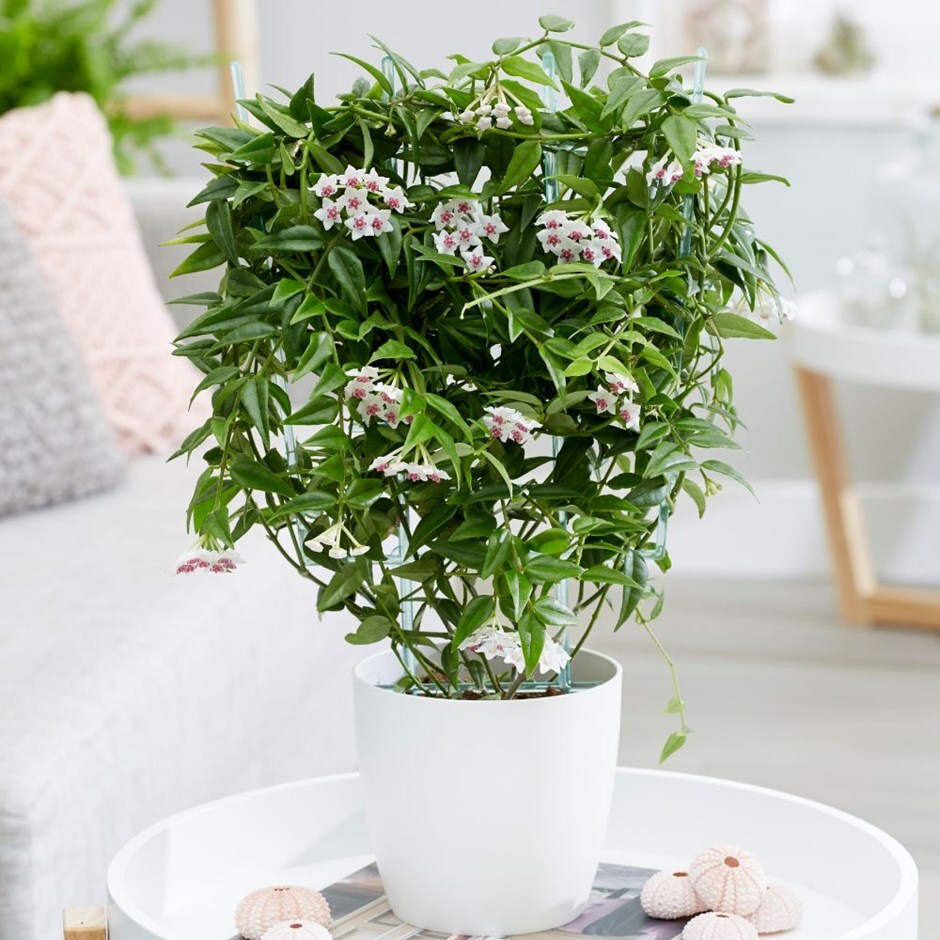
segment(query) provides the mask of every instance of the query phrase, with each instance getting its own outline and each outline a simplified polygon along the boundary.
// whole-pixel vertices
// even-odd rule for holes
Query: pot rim
[[[401,700],[415,703],[415,707],[426,707],[430,703],[451,707],[482,706],[521,707],[541,705],[543,707],[558,707],[572,698],[566,695],[532,698],[520,698],[508,700],[470,700],[441,698],[436,696],[426,696],[404,695],[393,689],[379,686],[376,682],[364,675],[378,660],[391,657],[397,662],[393,650],[387,649],[372,654],[359,661],[352,669],[354,686],[374,692],[394,694]],[[578,659],[594,658],[609,666],[612,675],[592,686],[575,690],[577,698],[603,693],[612,683],[618,683],[622,680],[623,669],[619,662],[606,654],[584,647],[573,662],[576,667]]]

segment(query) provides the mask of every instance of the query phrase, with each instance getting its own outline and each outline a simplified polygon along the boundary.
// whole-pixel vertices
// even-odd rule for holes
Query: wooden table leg
[[[63,919],[65,940],[107,940],[107,931],[106,910],[101,907],[70,907],[65,909]]]
[[[828,377],[797,366],[795,370],[813,460],[820,490],[833,562],[840,609],[843,619],[851,623],[912,627],[922,629],[940,629],[940,592],[879,585],[874,568],[861,506],[853,485],[843,441],[832,382]]]
[[[872,623],[866,600],[874,591],[876,583],[861,507],[852,484],[831,381],[828,377],[797,367],[796,378],[801,397],[810,446],[820,490],[833,561],[840,608],[843,618],[852,623]]]

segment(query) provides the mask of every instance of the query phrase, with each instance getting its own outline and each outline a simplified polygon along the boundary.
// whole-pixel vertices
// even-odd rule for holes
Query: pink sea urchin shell
[[[263,935],[261,940],[333,940],[330,932],[319,923],[310,921],[289,920],[271,927]]]
[[[316,890],[299,886],[276,886],[256,890],[247,895],[239,904],[235,913],[235,926],[246,940],[259,940],[273,926],[282,924],[286,921],[319,924],[325,928],[331,923],[331,913],[326,899]]]
[[[646,914],[650,917],[669,920],[689,917],[707,910],[706,905],[698,898],[693,889],[687,873],[683,871],[667,871],[657,872],[645,882],[641,894],[641,904]]]
[[[758,935],[756,930],[750,922],[743,918],[733,914],[709,912],[693,918],[685,927],[682,934],[682,940],[757,940]]]
[[[755,857],[745,850],[735,847],[723,845],[708,847],[694,858],[689,869],[690,881],[695,892],[708,910],[746,917],[755,911],[763,899],[767,883],[762,867]]]
[[[767,887],[760,905],[748,919],[755,927],[759,934],[771,934],[793,929],[798,925],[802,916],[802,903],[797,895],[791,890],[782,886],[772,885]]]

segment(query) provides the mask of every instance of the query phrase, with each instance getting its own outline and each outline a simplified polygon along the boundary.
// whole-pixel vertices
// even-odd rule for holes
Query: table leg
[[[860,503],[852,481],[843,441],[832,382],[827,376],[797,366],[795,370],[813,460],[820,491],[832,556],[841,615],[847,622],[861,624],[878,624],[940,630],[940,592],[879,585],[870,553],[868,537]]]
[[[70,907],[65,909],[63,918],[64,932],[64,940],[107,940],[107,929],[106,910],[101,907]]]

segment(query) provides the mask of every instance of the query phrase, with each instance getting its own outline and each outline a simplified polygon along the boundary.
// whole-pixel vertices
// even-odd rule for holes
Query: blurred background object
[[[686,45],[690,48],[705,47],[708,51],[708,67],[711,74],[726,75],[766,72],[769,68],[772,37],[768,15],[768,0],[697,0],[691,2],[685,16]]]

